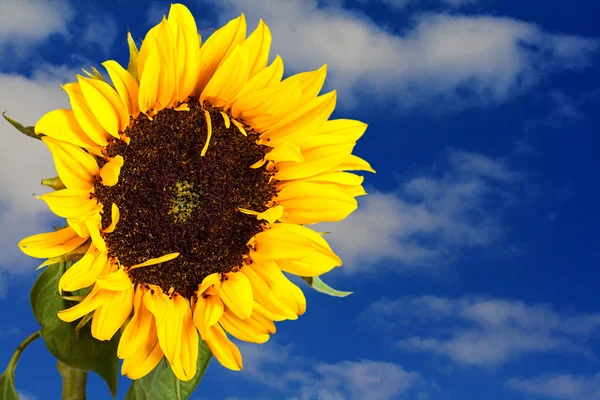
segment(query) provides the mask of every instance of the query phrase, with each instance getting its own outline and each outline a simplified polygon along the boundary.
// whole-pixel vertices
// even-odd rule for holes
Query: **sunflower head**
[[[107,341],[122,327],[118,356],[124,360],[121,372],[134,380],[148,374],[165,356],[179,380],[187,381],[195,375],[199,341],[203,339],[220,363],[231,369],[242,369],[241,355],[229,336],[248,342],[265,343],[275,331],[274,321],[293,320],[306,311],[306,301],[301,291],[284,273],[314,278],[342,264],[322,235],[304,225],[344,219],[358,207],[355,197],[366,194],[361,185],[363,178],[347,171],[372,170],[367,162],[351,154],[357,139],[365,132],[366,124],[348,119],[329,120],[336,103],[336,91],[320,95],[326,73],[326,67],[283,78],[283,61],[278,56],[268,65],[271,33],[263,21],[247,38],[244,14],[228,23],[202,43],[190,10],[175,3],[166,17],[146,34],[139,51],[129,36],[133,57],[127,70],[112,59],[103,63],[112,85],[94,75],[63,85],[73,108],[50,111],[34,127],[51,152],[60,178],[52,184],[57,190],[40,196],[55,214],[66,219],[66,227],[50,233],[38,234],[20,241],[21,250],[30,256],[49,259],[45,264],[67,256],[79,260],[60,278],[58,290],[70,292],[89,287],[91,292],[76,305],[59,313],[59,318],[68,322],[91,317],[92,336]]]

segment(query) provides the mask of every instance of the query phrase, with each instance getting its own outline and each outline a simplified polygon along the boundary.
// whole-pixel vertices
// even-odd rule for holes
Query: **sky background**
[[[285,0],[214,0],[185,2],[196,17],[203,37],[243,11],[252,30],[262,17],[274,34],[272,53],[283,56],[287,75],[329,64],[325,90],[338,89],[338,107],[333,117],[360,119],[370,125],[353,152],[371,162],[378,174],[365,177],[368,196],[359,199],[360,208],[345,221],[320,227],[345,264],[323,278],[334,287],[355,292],[345,299],[332,298],[305,287],[309,310],[298,321],[278,323],[278,332],[266,345],[241,345],[245,370],[235,374],[212,361],[194,399],[398,400],[600,400],[600,271],[598,159],[600,114],[600,4],[595,0],[349,0],[345,1]],[[0,110],[29,126],[49,110],[68,106],[68,98],[59,85],[73,80],[82,67],[98,66],[108,58],[127,64],[126,29],[138,39],[168,11],[169,2],[148,1],[0,0]],[[44,192],[38,181],[56,175],[47,148],[0,122],[0,365],[5,365],[19,342],[38,327],[30,309],[28,292],[35,279],[38,261],[22,255],[15,244],[23,237],[48,230],[57,219],[31,194]],[[17,386],[24,400],[56,399],[60,397],[60,381],[51,356],[39,340],[25,351],[17,370]],[[97,376],[89,376],[89,400],[110,398],[108,388]],[[118,398],[122,398],[130,382],[121,379]]]

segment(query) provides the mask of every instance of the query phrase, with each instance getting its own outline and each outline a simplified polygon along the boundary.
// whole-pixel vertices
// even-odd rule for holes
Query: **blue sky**
[[[325,277],[329,284],[356,293],[345,299],[330,298],[307,289],[308,311],[299,321],[279,323],[277,333],[266,345],[242,345],[245,370],[236,374],[213,362],[193,399],[440,400],[600,400],[600,300],[598,293],[600,250],[596,226],[600,225],[597,182],[600,115],[600,29],[597,24],[600,7],[595,1],[435,0],[290,0],[286,1],[212,0],[187,2],[204,36],[243,11],[253,28],[261,16],[274,32],[273,53],[283,56],[288,74],[329,64],[326,89],[339,89],[337,117],[361,119],[371,125],[354,152],[372,163],[378,174],[366,176],[367,197],[361,198],[359,210],[343,222],[321,226],[345,264]],[[168,10],[169,2],[147,1],[1,0],[0,13],[0,110],[29,125],[46,112],[69,104],[59,85],[72,80],[80,68],[98,67],[106,59],[127,62],[126,28],[138,38]],[[0,363],[4,366],[20,340],[38,328],[29,306],[28,291],[36,276],[36,262],[21,254],[15,246],[20,237],[47,230],[56,219],[30,194],[43,192],[37,182],[55,174],[49,153],[40,143],[20,136],[6,124],[0,124],[0,246],[3,256],[0,266]],[[26,350],[17,370],[17,385],[25,400],[59,398],[60,385],[52,358],[40,340]],[[88,390],[90,400],[109,398],[109,391],[99,378],[91,375]],[[129,383],[123,378],[118,394],[122,398]]]

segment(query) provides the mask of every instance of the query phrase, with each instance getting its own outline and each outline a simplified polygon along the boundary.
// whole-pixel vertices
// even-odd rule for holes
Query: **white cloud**
[[[99,46],[102,50],[105,56],[108,56],[119,31],[115,17],[107,12],[98,11],[93,13],[93,15],[86,14],[86,21],[84,30],[81,38],[83,46],[91,44]]]
[[[456,363],[466,365],[493,367],[503,365],[525,355],[535,353],[553,353],[570,352],[593,355],[584,343],[586,337],[600,328],[600,314],[575,314],[556,311],[548,305],[540,304],[531,305],[520,301],[471,297],[452,299],[430,296],[423,296],[414,298],[403,298],[393,302],[384,301],[375,303],[363,314],[362,318],[374,318],[374,322],[390,326],[393,322],[397,333],[403,330],[402,337],[397,343],[398,348],[408,351],[428,352],[434,354],[446,356]],[[430,329],[431,323],[435,323],[435,329]]]
[[[593,376],[578,376],[567,374],[554,374],[528,379],[520,379],[514,378],[508,381],[508,386],[516,390],[529,394],[544,396],[548,398],[562,400],[600,400],[600,373]]]
[[[533,118],[526,121],[524,128],[525,133],[532,133],[539,130],[545,133],[551,130],[563,130],[572,123],[579,123],[585,117],[581,109],[582,105],[586,102],[584,93],[576,98],[569,95],[559,90],[553,90],[544,96],[547,104],[547,113],[540,118]]]
[[[321,8],[316,0],[292,0],[283,2],[274,0],[220,0],[213,3],[222,10],[223,21],[245,12],[253,24],[262,16],[273,31],[273,52],[281,54],[289,69],[300,70],[316,68],[325,63],[329,65],[330,77],[328,82],[347,96],[356,93],[366,94],[382,104],[389,104],[389,98],[395,98],[400,105],[436,104],[445,108],[502,101],[534,85],[542,77],[555,71],[590,65],[590,55],[599,47],[597,40],[548,33],[536,25],[507,17],[424,14],[414,17],[411,25],[392,31],[356,12],[330,6]],[[341,104],[350,104],[351,100],[346,96]]]
[[[44,202],[32,198],[34,193],[40,194],[48,190],[39,184],[43,178],[57,176],[50,153],[42,142],[22,135],[3,119],[0,122],[0,135],[2,142],[0,149],[0,247],[3,256],[0,265],[0,281],[2,277],[2,272],[21,273],[31,272],[34,262],[19,251],[17,244],[23,237],[51,229],[50,221],[52,217]],[[8,116],[26,125],[33,125],[45,113],[56,108],[69,108],[68,96],[59,87],[68,70],[60,67],[43,67],[30,78],[14,74],[0,74],[0,111],[6,111]]]
[[[371,400],[390,400],[412,391],[423,379],[417,372],[408,372],[400,366],[393,363],[368,360],[346,361],[331,364],[319,362],[306,357],[293,355],[291,346],[282,346],[272,342],[259,346],[244,344],[240,345],[244,360],[244,369],[238,375],[254,383],[258,383],[281,392],[293,394],[290,400],[361,400],[367,398]]]
[[[18,392],[19,400],[37,400],[37,397],[28,392],[20,390],[18,390]]]
[[[392,7],[401,9],[410,6],[414,6],[419,5],[425,3],[433,3],[452,8],[457,8],[469,5],[478,4],[480,0],[358,0],[362,3],[367,4],[373,3],[377,1]]]
[[[404,182],[396,193],[371,192],[368,196],[359,199],[359,209],[341,222],[320,224],[315,227],[320,231],[332,232],[326,237],[345,262],[343,272],[352,273],[370,270],[370,266],[384,259],[397,260],[406,268],[440,265],[449,261],[463,248],[487,246],[501,239],[506,229],[501,219],[502,212],[512,203],[516,184],[520,178],[518,173],[510,169],[502,159],[493,159],[479,154],[460,151],[449,151],[445,173],[440,173],[434,169],[411,177]]]
[[[344,394],[354,399],[391,399],[411,388],[420,378],[419,373],[408,372],[394,363],[363,360],[365,361],[346,361],[333,364],[319,364],[314,368],[321,376],[321,384],[309,385],[309,392],[316,393],[328,392],[341,394],[340,399],[348,398]]]
[[[1,0],[0,5],[0,50],[6,51],[6,46],[11,46],[19,54],[37,42],[45,40],[51,34],[68,35],[67,25],[73,17],[74,12],[67,0]]]

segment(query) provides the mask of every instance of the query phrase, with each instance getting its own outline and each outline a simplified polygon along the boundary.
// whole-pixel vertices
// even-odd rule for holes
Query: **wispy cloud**
[[[83,46],[94,45],[98,46],[103,52],[105,56],[108,56],[115,40],[120,32],[115,18],[113,15],[103,11],[98,10],[92,14],[86,14],[85,28],[82,35],[80,44]]]
[[[146,14],[146,25],[154,25],[160,22],[163,16],[168,14],[169,9],[167,3],[161,3],[154,1],[152,1],[147,9]]]
[[[361,3],[366,4],[379,3],[387,5],[398,9],[402,9],[409,6],[429,5],[430,4],[439,5],[454,9],[470,5],[478,4],[481,0],[359,0]]]
[[[44,178],[56,176],[55,170],[50,153],[42,142],[24,136],[2,119],[0,123],[0,135],[2,142],[0,149],[0,247],[3,256],[0,265],[0,281],[3,272],[19,273],[30,272],[32,261],[22,255],[17,246],[18,241],[25,236],[51,229],[51,215],[42,201],[34,199],[32,195],[48,191],[39,182]],[[56,108],[69,108],[68,96],[59,88],[68,69],[48,66],[42,67],[29,78],[14,74],[0,74],[0,111],[7,111],[7,115],[26,125],[33,125],[45,113]]]
[[[0,5],[0,50],[3,54],[6,62],[6,56],[9,49],[19,56],[38,43],[46,39],[52,34],[68,35],[67,25],[72,19],[75,12],[67,0],[1,0]]]
[[[371,192],[368,196],[359,199],[360,206],[356,212],[341,222],[318,224],[318,230],[332,232],[326,237],[345,261],[344,272],[353,273],[370,270],[370,266],[384,259],[396,260],[401,263],[400,270],[418,267],[429,267],[445,264],[458,255],[461,249],[489,245],[500,240],[508,229],[502,220],[501,215],[513,202],[516,195],[520,174],[509,167],[505,160],[487,157],[480,154],[454,150],[448,152],[448,156],[442,167],[433,168],[407,178],[396,193]]]
[[[30,393],[25,391],[19,390],[18,391],[19,400],[37,400],[38,398]]]
[[[600,329],[600,314],[579,314],[560,312],[545,304],[527,304],[521,301],[473,297],[453,299],[431,296],[423,296],[414,298],[403,298],[392,302],[384,301],[374,303],[362,317],[386,325],[395,324],[394,328],[399,335],[396,347],[401,350],[416,352],[425,352],[448,357],[454,362],[461,365],[493,367],[501,366],[528,354],[539,353],[580,353],[587,356],[593,355],[585,344],[586,337]]]
[[[278,398],[288,398],[292,400],[360,400],[367,398],[371,400],[387,400],[396,399],[399,395],[411,393],[423,382],[419,373],[407,371],[399,365],[393,363],[369,360],[343,361],[336,363],[326,363],[293,354],[292,347],[279,345],[273,342],[259,346],[243,344],[241,349],[244,356],[245,369],[239,373],[240,377],[276,390],[281,394]]]
[[[433,13],[415,15],[410,24],[397,34],[359,13],[334,6],[320,7],[318,1],[232,0],[220,0],[213,3],[221,9],[224,21],[244,11],[254,23],[262,16],[274,32],[273,47],[293,69],[316,68],[327,62],[330,68],[330,83],[345,95],[341,105],[349,105],[356,92],[387,105],[392,98],[400,106],[433,105],[446,109],[504,101],[534,85],[543,77],[561,70],[588,66],[598,47],[598,40],[580,37],[549,33],[536,25],[506,17],[437,14]]]
[[[542,396],[547,398],[561,400],[600,400],[600,373],[592,376],[579,376],[568,374],[559,374],[549,375],[528,379],[522,379],[514,378],[508,381],[508,386],[518,391],[529,394]]]
[[[547,132],[549,130],[560,130],[572,123],[581,123],[586,117],[582,109],[585,102],[586,104],[585,93],[578,98],[569,95],[560,90],[554,89],[544,96],[547,110],[545,114],[539,118],[533,118],[526,121],[524,128],[525,133],[530,134],[539,131]]]

